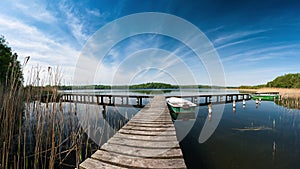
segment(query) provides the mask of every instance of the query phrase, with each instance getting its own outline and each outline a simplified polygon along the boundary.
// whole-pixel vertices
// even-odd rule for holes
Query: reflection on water
[[[22,134],[20,138],[24,138],[20,147],[24,148],[24,156],[22,152],[22,158],[26,158],[24,165],[26,164],[27,168],[33,168],[36,163],[38,168],[49,165],[49,144],[51,147],[51,140],[56,146],[57,155],[55,157],[55,168],[76,168],[77,157],[81,161],[90,156],[113,135],[117,131],[134,116],[139,109],[127,107],[127,108],[121,107],[123,108],[108,107],[104,110],[102,106],[96,105],[92,105],[77,103],[62,103],[62,106],[58,103],[49,103],[48,106],[44,103],[34,102],[33,103],[27,104],[25,109],[27,110],[24,116],[22,124]],[[51,139],[51,132],[52,127],[55,132],[54,143]],[[56,126],[52,126],[54,120]]]
[[[286,98],[284,97],[280,100],[276,100],[276,104],[281,105],[279,106],[283,106],[290,109],[296,109],[300,110],[300,98]]]
[[[295,168],[300,168],[300,111],[286,108],[276,105],[274,102],[264,101],[256,105],[255,101],[249,100],[244,106],[242,102],[236,103],[235,111],[232,104],[226,104],[222,118],[217,128],[211,137],[205,142],[201,144],[198,138],[205,123],[212,123],[217,119],[215,118],[218,113],[218,105],[213,105],[212,110],[210,114],[207,106],[200,107],[196,119],[192,128],[187,124],[182,125],[179,123],[175,123],[176,129],[184,128],[186,126],[190,127],[190,131],[184,139],[180,143],[184,156],[188,168],[221,169],[230,169],[234,168],[243,169],[254,169],[276,168],[280,169]]]
[[[221,169],[230,169],[234,168],[241,169],[256,169],[275,168],[279,169],[300,168],[300,111],[295,108],[299,105],[297,101],[283,100],[275,103],[267,101],[257,102],[251,100],[244,103],[243,102],[229,103],[225,105],[212,105],[212,107],[204,106],[199,107],[192,118],[183,118],[174,122],[178,139],[180,143],[186,163],[188,168]],[[90,105],[70,103],[66,103],[61,112],[56,112],[57,118],[57,127],[62,131],[60,140],[73,137],[74,133],[81,129],[89,133],[90,142],[95,143],[90,145],[94,151],[110,137],[138,111],[138,109],[132,108],[120,108],[108,107],[105,111],[100,105]],[[24,117],[24,125],[23,129],[26,134],[26,156],[30,157],[33,153],[35,148],[35,126],[43,124],[37,124],[38,117],[33,111]],[[200,138],[201,132],[208,130],[203,128],[204,124],[213,132],[212,136],[202,143]],[[193,91],[173,91],[165,95],[177,95],[195,94]],[[76,154],[68,156],[70,157],[63,162],[74,167],[74,161]],[[66,140],[63,148],[68,149],[73,143]],[[85,140],[82,143],[83,150],[81,155],[83,160],[85,157]],[[223,91],[212,91],[199,91],[204,94],[221,92]],[[47,132],[47,122],[44,122],[45,127],[43,131]],[[67,167],[58,163],[57,167]],[[218,122],[216,130],[212,128]],[[211,133],[206,133],[203,138],[205,138]]]

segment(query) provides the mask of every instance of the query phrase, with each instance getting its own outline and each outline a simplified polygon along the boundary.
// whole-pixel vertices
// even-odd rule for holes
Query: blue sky
[[[170,14],[183,19],[196,26],[208,39],[216,50],[223,69],[225,80],[227,86],[251,85],[263,84],[274,79],[275,77],[283,74],[300,72],[300,1],[282,1],[276,0],[262,1],[254,0],[250,1],[226,0],[183,1],[175,0],[139,0],[121,1],[107,0],[97,1],[93,0],[79,1],[52,1],[34,0],[20,1],[0,0],[0,34],[4,35],[9,44],[18,55],[21,61],[27,56],[31,56],[29,63],[24,67],[25,83],[31,83],[29,76],[35,76],[29,73],[39,65],[42,77],[46,78],[48,67],[60,66],[63,75],[62,84],[86,84],[97,83],[110,84],[139,83],[151,81],[186,84],[190,83],[205,84],[220,84],[211,79],[219,77],[209,73],[207,65],[196,59],[196,54],[185,44],[171,37],[157,34],[146,33],[129,37],[115,44],[103,59],[92,60],[97,67],[97,75],[87,79],[89,72],[78,75],[83,81],[77,82],[74,78],[79,57],[84,55],[84,50],[98,30],[113,21],[128,15],[144,12],[156,12]],[[183,32],[188,36],[190,32]]]

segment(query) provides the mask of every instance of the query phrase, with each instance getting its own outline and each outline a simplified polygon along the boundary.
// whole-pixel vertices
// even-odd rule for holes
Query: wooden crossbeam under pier
[[[164,96],[156,96],[141,110],[124,126],[98,150],[89,158],[82,162],[79,167],[80,169],[99,168],[149,168],[159,168],[182,169],[186,168],[181,149],[177,140],[175,128],[168,110]]]
[[[105,106],[109,106],[128,107],[136,107],[140,108],[144,107],[146,103],[145,100],[148,99],[148,100],[154,96],[142,95],[102,95],[84,94],[63,94],[61,98],[62,101],[65,102],[83,103],[86,104],[96,104]]]

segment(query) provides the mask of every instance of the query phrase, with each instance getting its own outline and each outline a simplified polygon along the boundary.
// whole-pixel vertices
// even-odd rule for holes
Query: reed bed
[[[300,98],[300,89],[296,88],[262,88],[258,89],[237,89],[237,90],[245,92],[251,92],[255,93],[256,92],[260,93],[269,92],[279,92],[279,93],[282,97],[289,98]]]
[[[60,92],[54,87],[38,87],[47,84],[51,86],[59,86],[61,79],[61,70],[58,68],[54,69],[48,68],[48,75],[41,80],[39,76],[42,70],[40,67],[32,68],[31,77],[27,82],[27,87],[18,86],[14,80],[6,82],[5,87],[0,86],[0,154],[0,168],[14,168],[18,169],[33,168],[73,168],[78,167],[80,163],[98,149],[111,136],[129,120],[121,117],[115,110],[112,115],[108,115],[100,106],[92,106],[88,104],[68,103],[62,102],[58,97]],[[79,111],[82,116],[78,117]],[[93,139],[88,139],[91,135]]]

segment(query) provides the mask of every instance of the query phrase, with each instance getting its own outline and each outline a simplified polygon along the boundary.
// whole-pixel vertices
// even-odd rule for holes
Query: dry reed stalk
[[[5,154],[6,142],[3,142],[2,155],[1,168],[4,168],[5,164],[4,166],[5,160],[4,162]]]
[[[78,167],[81,161],[88,156],[89,153],[93,151],[84,131],[80,128],[79,123],[74,120],[78,110],[88,115],[86,120],[88,135],[91,134],[90,128],[93,127],[89,120],[89,112],[99,112],[99,110],[90,110],[90,103],[95,100],[84,99],[88,101],[84,108],[78,108],[77,102],[68,104],[60,101],[56,104],[58,92],[56,88],[45,88],[39,87],[47,83],[55,86],[60,84],[61,75],[58,69],[53,70],[48,68],[48,74],[46,78],[48,81],[39,79],[42,69],[38,67],[32,69],[31,77],[28,78],[28,83],[34,87],[27,87],[26,90],[17,90],[15,81],[10,83],[11,87],[1,90],[3,94],[0,98],[1,112],[5,112],[0,115],[0,143],[2,148],[1,155],[0,168],[25,168],[29,167],[38,168],[54,168],[57,164],[57,160],[62,165],[68,156],[75,152],[76,156],[74,167]],[[121,126],[123,122],[110,118],[106,121],[103,117],[102,127],[95,130],[101,133],[99,142],[101,145],[106,130],[107,137],[106,140],[110,137],[110,124],[114,124],[114,132],[117,128],[117,125]],[[66,119],[70,122],[66,125],[71,131],[71,136],[66,138],[64,132]],[[21,108],[15,105],[25,105],[24,114],[24,124],[22,124],[22,119]],[[45,103],[41,103],[46,92]],[[28,140],[33,145],[26,146]],[[28,159],[34,159],[31,165]],[[94,123],[98,125],[98,117]],[[69,147],[62,148],[65,144]],[[114,112],[114,118],[116,118],[116,112]],[[13,148],[15,143],[17,148]],[[82,146],[84,142],[85,147]]]
[[[23,150],[23,167],[24,169],[27,168],[26,165],[26,132],[24,132],[24,137]]]

